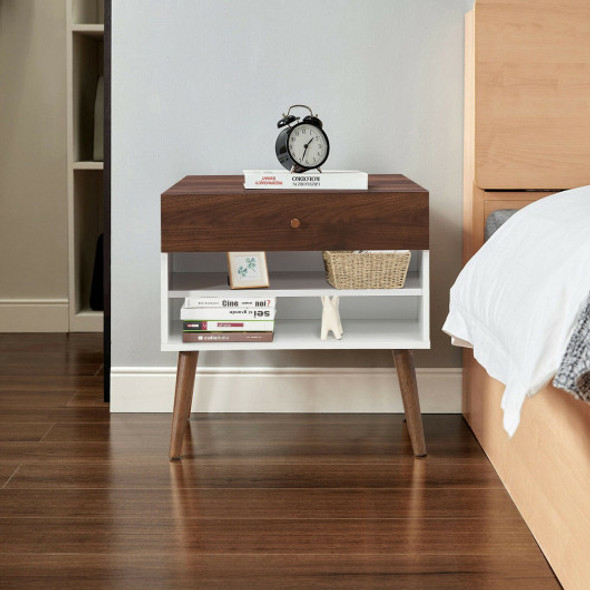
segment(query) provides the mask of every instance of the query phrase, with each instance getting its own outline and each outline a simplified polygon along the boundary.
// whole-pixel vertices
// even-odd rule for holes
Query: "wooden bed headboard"
[[[474,96],[469,98],[473,111],[473,163],[474,185],[489,190],[554,190],[578,187],[590,183],[590,6],[589,0],[476,0],[470,28],[471,73]]]
[[[465,263],[483,245],[486,216],[500,208],[519,208],[558,191],[590,184],[590,0],[476,0],[475,8],[466,15],[463,257]],[[463,368],[463,414],[566,590],[590,589],[590,562],[587,558],[587,534],[590,529],[590,511],[583,509],[590,483],[590,405],[575,399],[572,395],[549,385],[524,404],[520,426],[511,440],[503,430],[500,404],[504,388],[475,361],[471,350],[465,350]]]
[[[463,255],[465,263],[483,243],[485,220],[488,214],[499,208],[519,208],[537,199],[565,189],[590,184],[590,34],[590,0],[476,0],[475,6],[466,16],[465,58],[464,194]]]

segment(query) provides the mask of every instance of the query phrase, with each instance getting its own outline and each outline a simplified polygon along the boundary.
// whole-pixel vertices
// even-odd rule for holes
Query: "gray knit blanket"
[[[578,399],[590,402],[590,293],[586,304],[577,320],[575,328],[552,384],[571,393]]]
[[[496,230],[503,224],[514,214],[519,210],[515,209],[501,209],[493,212],[487,217],[485,225],[484,237],[484,241],[487,241]]]

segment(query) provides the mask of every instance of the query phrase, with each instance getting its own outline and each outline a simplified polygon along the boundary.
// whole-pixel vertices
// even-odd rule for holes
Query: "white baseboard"
[[[19,299],[1,299],[0,304],[0,332],[68,332],[68,299],[35,299],[31,300]]]
[[[395,369],[343,369],[211,368],[198,368],[192,412],[241,412],[344,413],[397,413],[403,411]],[[172,367],[116,367],[111,369],[111,412],[172,412],[176,369]],[[461,413],[461,388],[462,368],[416,370],[422,413]]]

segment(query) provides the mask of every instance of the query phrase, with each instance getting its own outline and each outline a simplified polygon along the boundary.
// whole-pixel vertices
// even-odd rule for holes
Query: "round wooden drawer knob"
[[[291,228],[296,229],[300,227],[301,225],[300,219],[294,218],[292,220],[291,218],[290,224]]]

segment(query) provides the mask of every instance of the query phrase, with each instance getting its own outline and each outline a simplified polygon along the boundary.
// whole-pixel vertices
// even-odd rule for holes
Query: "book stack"
[[[183,328],[182,336],[183,342],[191,343],[248,342],[273,342],[274,322],[276,310],[276,298],[246,297],[200,297],[198,298],[186,298],[180,312]]]

